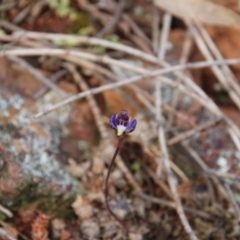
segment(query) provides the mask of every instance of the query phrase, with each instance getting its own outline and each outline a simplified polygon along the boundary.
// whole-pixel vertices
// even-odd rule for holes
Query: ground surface
[[[53,0],[49,1],[5,0],[0,5],[0,133],[0,239],[31,239],[35,240],[58,239],[62,240],[99,239],[163,240],[168,239],[240,239],[239,221],[240,217],[240,116],[239,111],[240,105],[239,62],[229,67],[224,60],[239,58],[239,21],[237,1],[213,1],[216,5],[209,5],[208,1],[196,1],[197,11],[194,19],[190,15],[192,0],[182,0],[183,10],[176,4],[177,14],[162,0],[155,1],[155,5],[150,1],[73,1]],[[129,228],[130,232],[126,232],[107,210],[103,192],[105,180],[110,162],[118,142],[116,132],[109,125],[110,115],[118,113],[125,108],[131,116],[138,121],[136,129],[125,138],[109,180],[109,204],[111,209]],[[212,25],[212,12],[200,10],[212,7],[216,14],[221,14],[225,22],[217,22],[218,26]],[[216,65],[215,60],[221,61],[221,66]],[[181,66],[178,72],[172,66]],[[104,86],[111,86],[110,90],[105,91]],[[198,61],[204,61],[205,69]],[[118,85],[125,81],[125,86]],[[65,105],[64,99],[70,100]],[[167,10],[174,15],[166,14]],[[195,63],[194,67],[188,62]]]

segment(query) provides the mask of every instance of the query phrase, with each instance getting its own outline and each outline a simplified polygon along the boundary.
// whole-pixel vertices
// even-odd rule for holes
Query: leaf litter
[[[73,39],[74,45],[66,44],[62,35],[53,35],[54,39],[42,37],[28,37],[29,30],[69,33],[67,29],[73,22],[66,17],[60,16],[46,4],[36,6],[33,14],[28,1],[0,13],[9,21],[0,21],[3,33],[0,37],[2,52],[1,61],[5,61],[16,49],[21,50],[49,47],[49,52],[58,47],[56,40],[62,43],[61,48],[95,54],[100,54],[89,42],[94,40],[96,46],[101,47],[105,44],[104,55],[97,55],[97,61],[89,61],[76,57],[67,59],[57,56],[49,61],[47,57],[40,60],[41,50],[32,57],[21,55],[23,60],[41,74],[35,76],[9,60],[0,67],[0,163],[1,170],[0,187],[1,207],[12,212],[9,216],[0,210],[1,235],[8,239],[189,239],[239,239],[239,233],[239,130],[236,124],[207,96],[209,88],[204,87],[204,71],[200,68],[197,80],[194,71],[173,72],[156,78],[146,77],[144,81],[113,90],[100,93],[94,99],[99,112],[93,109],[94,105],[83,99],[78,100],[71,104],[60,108],[40,118],[34,118],[34,114],[62,101],[62,97],[58,91],[50,90],[41,97],[34,98],[36,92],[43,87],[39,76],[49,77],[56,71],[64,69],[67,63],[75,64],[78,74],[87,84],[90,89],[126,79],[169,65],[180,64],[179,57],[209,61],[209,56],[199,57],[204,48],[199,45],[186,53],[182,49],[188,40],[186,30],[175,32],[174,28],[167,30],[167,18],[163,18],[163,24],[151,25],[160,15],[144,5],[141,1],[136,1],[136,9],[126,3],[120,21],[114,21],[114,13],[119,6],[117,2],[103,6],[85,1],[78,1],[67,5],[67,11],[74,9],[82,12],[91,28],[89,39],[83,46]],[[189,30],[192,43],[199,41],[193,31],[202,29],[195,21],[199,20],[207,24],[227,25],[236,28],[239,17],[231,5],[220,6],[221,1],[184,1],[179,3],[156,0],[155,4],[163,11],[167,11],[178,17],[175,21],[189,19],[184,28]],[[130,227],[130,233],[126,233],[107,211],[104,199],[103,187],[110,160],[117,142],[116,135],[107,127],[110,115],[119,111],[126,108],[138,122],[136,130],[128,136],[121,150],[117,164],[112,171],[109,184],[109,205],[113,212]],[[224,94],[231,99],[229,103],[235,117],[238,113],[238,82],[233,83],[232,79],[237,72],[236,68],[226,70],[227,64],[222,67],[217,67],[221,73],[214,70],[215,80],[223,84]],[[85,91],[76,82],[72,72],[68,72],[67,76],[62,76],[54,84],[66,93],[66,97]],[[165,56],[160,62],[151,44],[151,34],[146,25],[161,39],[162,35],[167,34],[168,39],[160,48],[166,48]],[[163,161],[164,149],[159,147],[158,138],[160,126],[164,126],[167,150],[169,155],[170,176]],[[112,39],[111,32],[118,36],[113,44],[108,40],[91,38],[102,28],[109,28],[107,19],[113,21],[112,29],[106,39]],[[162,113],[161,121],[156,120],[158,95],[156,83],[162,79],[160,106]],[[133,17],[141,7],[147,20],[143,26],[142,19]],[[99,121],[103,123],[110,141],[102,139]],[[23,39],[16,39],[19,27],[27,30]],[[76,33],[83,32],[84,25],[74,26]],[[212,60],[220,60],[210,45]],[[215,28],[207,26],[210,36],[214,38]],[[210,44],[205,35],[198,35],[206,45]],[[210,121],[215,121],[218,117],[222,118],[208,127],[203,126]],[[222,73],[230,87],[219,80]],[[230,58],[238,58],[237,52],[228,53]],[[172,144],[168,144],[175,136],[181,139]],[[53,30],[53,22],[64,23]],[[108,61],[101,62],[102,56],[109,56]],[[186,229],[187,223],[194,234],[190,234]],[[181,202],[177,202],[173,196],[180,196]],[[217,28],[216,33],[220,45],[221,41]],[[171,185],[171,177],[177,193]],[[15,21],[22,22],[18,27]],[[217,14],[209,14],[210,10]],[[219,93],[211,92],[214,96]]]

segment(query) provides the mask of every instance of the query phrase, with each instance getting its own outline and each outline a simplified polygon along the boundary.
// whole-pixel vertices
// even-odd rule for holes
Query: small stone
[[[32,123],[23,128],[20,132],[24,141],[23,145],[27,148],[29,152],[32,151],[43,151],[47,149],[51,144],[51,139],[50,135],[41,125],[36,123]]]
[[[130,212],[131,208],[130,203],[129,205],[128,201],[121,199],[122,200],[111,201],[110,203],[110,207],[115,214],[121,219],[124,219],[126,215]]]
[[[93,158],[92,167],[92,172],[95,174],[99,174],[103,173],[104,163],[104,161],[100,158],[95,157]]]
[[[129,235],[129,240],[142,240],[143,239],[141,234],[131,233]]]
[[[63,220],[61,219],[55,218],[57,219],[53,219],[52,221],[52,225],[54,229],[59,230],[59,231],[64,229],[65,228],[65,224]]]
[[[68,169],[71,174],[75,177],[83,177],[89,169],[90,167],[90,163],[89,161],[78,164],[77,163],[75,160],[70,158],[68,161],[69,164]]]
[[[143,200],[139,198],[135,198],[133,201],[132,205],[134,209],[140,217],[144,218],[145,214],[146,216],[145,209],[146,205],[144,204],[146,204]]]
[[[78,196],[74,203],[72,205],[73,209],[77,216],[81,219],[87,219],[91,217],[94,213],[93,208],[90,203],[89,199],[85,198],[81,197],[83,196]]]
[[[99,237],[100,231],[98,224],[91,220],[86,220],[88,221],[84,221],[81,225],[81,231],[84,237],[85,238],[87,239],[91,239]]]
[[[52,225],[52,230],[54,237],[55,238],[59,238],[62,232],[65,228],[65,224],[63,220],[61,219],[56,219],[58,218],[54,219],[51,221]]]

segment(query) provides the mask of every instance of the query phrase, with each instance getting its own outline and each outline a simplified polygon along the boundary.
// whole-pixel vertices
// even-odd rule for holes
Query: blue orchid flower
[[[113,114],[110,119],[110,125],[113,129],[117,130],[117,136],[121,136],[122,134],[126,134],[131,132],[135,130],[137,124],[137,120],[136,119],[132,120],[131,116],[130,118],[127,111],[125,110],[121,110],[119,114]]]

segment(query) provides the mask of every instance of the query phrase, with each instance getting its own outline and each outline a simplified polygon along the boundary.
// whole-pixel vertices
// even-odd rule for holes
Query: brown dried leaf
[[[91,163],[87,161],[88,162],[83,162],[79,164],[77,164],[77,162],[73,159],[69,158],[68,162],[69,164],[68,169],[71,174],[76,177],[80,177],[79,178],[85,175],[88,170],[89,170]]]
[[[73,209],[77,216],[81,219],[86,219],[90,218],[93,214],[93,208],[90,203],[90,201],[86,198],[84,198],[80,196],[78,196],[74,203],[72,205]]]
[[[4,225],[2,227],[6,232],[8,234],[12,237],[15,238],[17,238],[18,234],[18,232],[16,228],[10,226],[10,225],[3,222],[1,222],[1,225]]]
[[[104,166],[104,162],[101,158],[95,157],[94,156],[92,163],[92,172],[95,174],[99,174],[103,173]]]
[[[48,240],[48,233],[49,217],[46,215],[42,213],[40,213],[32,225],[32,239],[35,240]]]
[[[29,237],[31,236],[31,230],[32,224],[34,220],[35,219],[37,214],[36,209],[36,204],[30,205],[28,209],[20,208],[18,209],[18,213],[14,220],[15,220],[15,225],[18,231],[25,235]]]
[[[60,240],[68,240],[72,237],[71,236],[70,232],[69,232],[65,230],[64,229],[61,233]]]
[[[180,0],[182,1],[176,0],[154,0],[155,5],[160,8],[180,18],[188,20],[194,20],[202,22],[207,24],[214,25],[228,26],[233,27],[240,30],[240,16],[233,11],[215,3],[209,1],[203,0]]]

